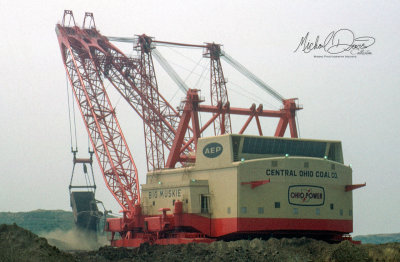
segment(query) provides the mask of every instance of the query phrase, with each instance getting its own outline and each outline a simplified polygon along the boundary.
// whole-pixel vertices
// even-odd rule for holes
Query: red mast
[[[162,141],[162,137],[157,136],[157,134],[164,134],[163,126],[155,112],[149,108],[145,102],[142,102],[142,111],[144,126],[144,131],[146,151],[147,165],[147,170],[154,170],[163,168],[165,166],[164,147]],[[158,87],[156,76],[154,70],[153,60],[151,55],[152,39],[144,35],[138,36],[138,44],[137,48],[139,55],[140,79],[139,90],[144,96],[155,108],[160,109],[160,100],[157,93]]]
[[[212,42],[207,45],[205,56],[210,58],[210,83],[211,105],[216,106],[220,108],[228,109],[229,107],[228,92],[227,94],[226,81],[224,76],[220,59],[221,53],[221,46]],[[214,122],[214,134],[218,135],[232,132],[230,114],[226,111],[227,112],[219,115]]]

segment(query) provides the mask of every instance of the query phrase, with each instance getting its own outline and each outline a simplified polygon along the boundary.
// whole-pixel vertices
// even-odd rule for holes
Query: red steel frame
[[[125,212],[133,209],[135,203],[140,203],[139,186],[137,176],[137,170],[112,106],[109,99],[103,84],[102,78],[97,68],[96,62],[89,50],[94,48],[101,49],[101,47],[92,42],[82,41],[89,36],[74,24],[74,27],[65,27],[57,24],[56,30],[67,75],[82,116],[104,178],[107,186]],[[72,13],[65,13],[63,20],[64,22],[67,14],[73,18]]]
[[[254,104],[250,109],[242,108],[235,108],[231,107],[227,108],[223,108],[216,106],[199,105],[202,101],[198,95],[198,90],[193,89],[189,89],[177,131],[177,136],[176,136],[167,161],[166,167],[173,168],[178,161],[193,161],[196,159],[188,159],[186,155],[181,154],[185,148],[187,148],[192,142],[196,146],[198,138],[199,138],[202,132],[222,114],[231,114],[249,116],[239,133],[242,134],[246,129],[254,117],[256,118],[259,134],[263,135],[259,119],[259,117],[275,117],[280,118],[280,123],[277,128],[275,134],[277,136],[283,136],[288,125],[289,125],[292,137],[297,137],[297,130],[295,118],[295,112],[301,108],[296,104],[295,99],[284,100],[284,107],[280,110],[276,111],[272,110],[263,110],[261,105],[256,109]],[[198,118],[198,112],[206,112],[214,114],[208,122],[200,128]],[[184,143],[183,139],[183,135],[189,127],[190,122],[192,123],[193,137],[186,142],[183,146],[179,146]]]
[[[148,170],[162,169],[165,165],[164,148],[161,138],[157,136],[157,133],[162,134],[164,133],[163,126],[159,120],[155,112],[148,107],[146,103],[142,103],[145,141],[147,164]],[[138,87],[140,91],[152,105],[159,109],[160,107],[160,101],[159,97],[155,91],[158,91],[158,86],[156,76],[154,70],[153,60],[151,54],[151,38],[150,38],[143,35],[138,37],[138,49],[140,60],[139,64],[141,73],[140,76],[140,83]],[[154,131],[150,128],[154,126]]]
[[[165,161],[164,152],[172,147],[173,140],[176,134],[176,127],[178,126],[179,114],[165,99],[158,91],[158,87],[154,71],[154,67],[150,51],[151,45],[151,38],[143,35],[138,38],[138,44],[137,49],[139,54],[136,60],[127,57],[106,39],[95,30],[91,30],[92,38],[96,37],[101,44],[108,53],[96,52],[97,61],[100,61],[99,68],[107,77],[108,80],[143,120],[146,146],[146,153],[148,170],[160,169],[164,167]],[[186,155],[193,151],[189,146],[185,151]]]
[[[72,11],[65,11],[62,24],[55,26],[65,68],[100,167],[107,186],[123,209],[124,215],[123,219],[109,220],[109,230],[114,233],[119,231],[125,242],[136,243],[153,239],[163,242],[161,235],[162,229],[139,237],[134,231],[143,228],[144,221],[152,222],[152,218],[145,218],[141,215],[139,185],[137,170],[104,86],[105,79],[116,89],[143,120],[146,144],[147,169],[174,168],[177,163],[195,162],[194,151],[197,145],[197,140],[212,123],[217,135],[231,132],[230,114],[249,116],[239,132],[241,134],[245,131],[251,121],[255,118],[259,133],[263,135],[259,117],[276,117],[281,118],[274,136],[283,136],[289,124],[291,137],[297,137],[295,114],[300,108],[294,99],[283,100],[283,108],[277,111],[263,110],[261,104],[258,108],[254,105],[249,108],[230,108],[224,78],[219,58],[221,46],[213,44],[198,47],[206,47],[211,57],[211,87],[212,105],[203,105],[197,90],[189,89],[181,111],[176,111],[159,92],[151,52],[152,39],[144,35],[138,37],[137,48],[139,55],[136,59],[127,57],[96,30],[92,13],[86,13],[83,28],[76,27]],[[182,232],[179,236],[180,240],[172,240],[165,243],[184,243],[189,235],[198,242],[210,242],[200,236]],[[212,116],[202,127],[199,122],[199,112],[211,113]],[[164,209],[163,216],[155,218],[161,220],[155,224],[165,226],[170,223],[171,216],[166,216]],[[183,213],[176,211],[177,217],[176,226],[183,222]],[[74,23],[71,27],[66,25],[67,17]],[[165,150],[169,152],[167,160],[165,160]],[[172,43],[172,44],[185,46],[185,44]]]
[[[225,80],[221,64],[220,55],[221,57],[221,46],[213,43],[205,45],[207,46],[205,56],[209,56],[210,60],[210,87],[211,105],[216,106],[219,108],[229,108],[229,103],[227,90],[226,85],[226,80]],[[230,115],[228,111],[225,112],[218,115],[214,122],[214,134],[218,135],[232,132]]]

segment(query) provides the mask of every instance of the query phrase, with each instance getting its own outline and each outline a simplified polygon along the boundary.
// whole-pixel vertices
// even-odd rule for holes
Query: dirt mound
[[[42,261],[74,261],[85,262],[128,261],[223,261],[309,261],[345,262],[370,261],[376,262],[385,261],[400,261],[400,243],[392,243],[377,245],[370,244],[362,245],[355,245],[347,241],[337,244],[329,244],[325,242],[307,238],[279,239],[272,238],[268,240],[255,239],[251,240],[242,240],[229,242],[219,241],[208,244],[195,244],[163,246],[144,244],[137,248],[115,248],[108,246],[102,247],[96,251],[78,251],[66,253],[48,244],[47,240],[36,235],[15,225],[0,225],[0,261],[27,261],[31,262]],[[62,236],[62,240],[67,240]]]
[[[102,247],[96,252],[90,252],[77,254],[83,261],[345,261],[353,262],[362,261],[373,261],[368,255],[368,251],[361,246],[353,244],[347,241],[335,245],[320,241],[304,238],[298,239],[270,239],[266,241],[258,239],[227,242],[220,241],[209,244],[197,244],[177,245],[163,246],[143,244],[138,248],[130,249],[122,248]]]
[[[69,254],[63,253],[55,247],[48,245],[46,238],[41,238],[27,230],[21,228],[14,224],[12,225],[4,225],[0,225],[0,261],[5,261],[9,262],[16,261],[27,261],[31,262],[52,261],[74,261],[74,258]]]
[[[367,251],[370,258],[375,262],[383,262],[381,261],[390,262],[396,262],[400,261],[400,243],[388,243],[384,244],[378,244],[380,245],[368,244],[362,245]]]

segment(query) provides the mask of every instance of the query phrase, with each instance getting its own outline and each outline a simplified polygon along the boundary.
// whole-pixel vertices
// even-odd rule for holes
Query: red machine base
[[[156,238],[161,236],[159,236],[152,234],[138,233],[133,236],[133,238],[127,239],[111,240],[111,246],[118,247],[138,247],[142,244],[145,243],[161,245],[170,245],[194,243],[212,243],[217,239],[207,238],[202,234],[196,233],[179,233],[167,235],[169,236],[165,238]]]

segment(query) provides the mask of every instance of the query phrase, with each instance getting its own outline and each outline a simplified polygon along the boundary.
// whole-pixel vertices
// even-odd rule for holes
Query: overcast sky
[[[85,10],[94,13],[97,28],[106,36],[131,36],[144,33],[160,40],[200,44],[206,42],[216,42],[224,45],[224,50],[271,86],[286,98],[297,97],[304,108],[298,115],[301,138],[342,140],[345,163],[353,166],[353,183],[367,183],[367,187],[354,191],[354,234],[363,234],[400,232],[400,183],[398,166],[400,158],[400,128],[398,102],[400,98],[400,37],[398,33],[400,6],[398,1],[144,1],[42,1],[0,0],[0,88],[0,162],[1,172],[0,195],[0,211],[26,211],[38,209],[59,209],[70,210],[68,188],[72,166],[65,73],[54,28],[56,23],[61,21],[64,9],[73,9],[77,23],[81,24]],[[295,52],[302,36],[309,32],[309,40],[314,41],[319,34],[321,41],[338,29],[350,29],[356,37],[368,36],[375,39],[375,43],[367,49],[369,54],[359,54],[354,57],[335,57],[323,50],[314,50],[306,54],[301,48]],[[117,112],[140,174],[140,183],[144,183],[146,170],[141,120],[116,96],[111,94],[113,104],[117,106]],[[246,81],[225,64],[231,106],[249,107],[253,101],[264,104],[266,109],[279,107],[265,92]],[[99,197],[109,209],[118,212],[119,208],[105,186],[99,170],[95,168]],[[171,101],[183,96],[173,84],[164,81],[162,73],[158,71],[160,87]],[[185,50],[160,49],[174,66],[189,55]],[[78,115],[79,151],[81,157],[86,157],[87,140]],[[272,135],[275,122],[267,120],[265,134]],[[193,52],[191,59],[196,62],[201,58],[201,49],[197,55]],[[241,123],[233,122],[234,131],[238,132]],[[181,67],[187,70],[194,66],[189,64]],[[344,35],[342,41],[348,41],[348,35]],[[346,52],[338,55],[350,55]]]

